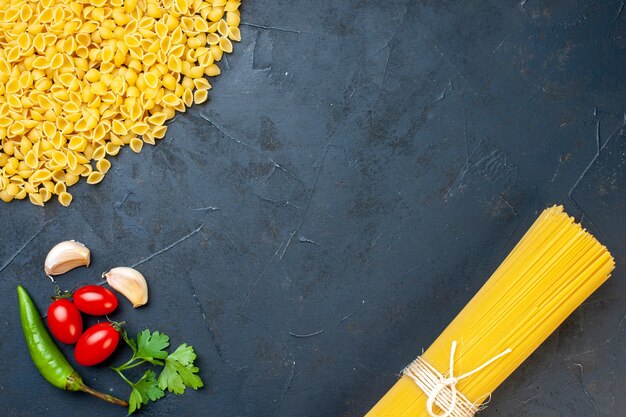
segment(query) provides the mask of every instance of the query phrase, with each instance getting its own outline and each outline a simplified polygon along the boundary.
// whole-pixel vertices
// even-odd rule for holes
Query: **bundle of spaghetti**
[[[543,212],[504,261],[480,290],[428,349],[406,369],[403,375],[387,394],[376,404],[366,417],[391,416],[397,417],[472,416],[501,383],[588,297],[609,277],[614,267],[614,261],[607,249],[563,211],[563,206],[553,206]],[[469,410],[462,411],[463,401]]]

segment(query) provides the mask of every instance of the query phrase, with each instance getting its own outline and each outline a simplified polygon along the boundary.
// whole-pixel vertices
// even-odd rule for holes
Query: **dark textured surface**
[[[612,249],[618,265],[614,277],[585,303],[495,394],[484,416],[603,417],[626,415],[625,273],[626,249],[626,137],[623,131],[626,102],[626,11],[621,1],[559,1],[278,1],[248,0],[243,6],[243,38],[214,86],[210,101],[176,117],[164,141],[137,156],[124,149],[101,185],[73,187],[75,199],[69,210],[52,203],[42,209],[23,202],[1,206],[0,287],[5,299],[0,305],[0,402],[5,416],[124,416],[125,412],[83,395],[60,392],[43,381],[29,360],[18,323],[15,284],[24,284],[42,309],[53,287],[40,270],[48,249],[59,240],[78,239],[92,248],[93,265],[58,278],[65,288],[99,280],[100,273],[113,266],[135,264],[150,280],[151,303],[133,312],[125,301],[113,318],[127,320],[132,333],[148,327],[170,334],[173,344],[188,342],[196,347],[206,388],[181,397],[169,396],[141,412],[147,416],[360,416],[394,383],[398,371],[430,344],[482,284],[544,207],[560,202]],[[104,366],[80,370],[91,385],[124,396],[129,393],[123,382]],[[129,353],[123,350],[111,363],[118,363]]]

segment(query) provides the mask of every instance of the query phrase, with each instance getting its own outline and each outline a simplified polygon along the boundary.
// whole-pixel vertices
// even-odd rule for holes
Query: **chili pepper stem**
[[[107,394],[100,392],[85,385],[82,378],[75,372],[67,378],[66,389],[70,391],[81,391],[87,393],[110,403],[126,407],[129,406],[127,402]]]
[[[81,384],[79,388],[80,391],[87,393],[110,403],[125,407],[129,407],[127,402],[112,396],[95,390],[83,384]]]

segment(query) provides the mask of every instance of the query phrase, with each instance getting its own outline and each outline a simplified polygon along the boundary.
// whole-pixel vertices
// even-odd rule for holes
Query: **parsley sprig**
[[[133,356],[126,362],[120,366],[110,368],[115,371],[130,385],[132,389],[129,399],[129,415],[141,408],[141,406],[164,397],[166,391],[179,395],[184,393],[187,387],[196,390],[203,386],[203,382],[197,374],[199,370],[194,364],[196,357],[193,347],[183,343],[173,353],[168,353],[167,349],[170,345],[168,336],[157,331],[152,332],[147,329],[139,333],[135,339],[129,337],[125,330],[121,336],[133,351]],[[124,375],[124,371],[147,363],[163,368],[158,378],[153,370],[147,370],[137,382],[133,382]]]

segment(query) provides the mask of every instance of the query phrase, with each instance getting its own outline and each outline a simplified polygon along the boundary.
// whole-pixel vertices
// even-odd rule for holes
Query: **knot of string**
[[[453,340],[450,351],[450,358],[448,376],[443,375],[433,367],[420,357],[410,364],[403,372],[403,374],[409,376],[420,388],[428,397],[426,405],[428,413],[432,417],[472,417],[478,409],[477,404],[473,403],[457,390],[456,385],[461,381],[482,370],[505,355],[511,353],[512,349],[507,349],[483,363],[483,364],[472,370],[457,376],[454,375],[454,365],[457,342]],[[435,405],[443,411],[443,413],[437,414],[434,409]]]

